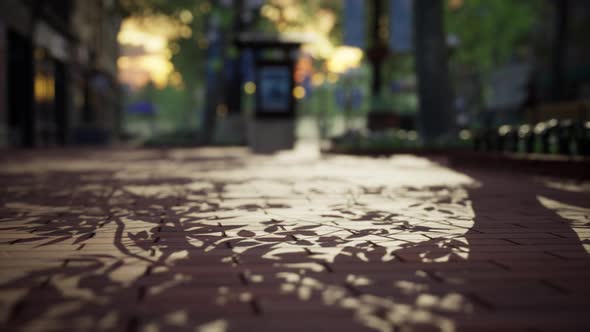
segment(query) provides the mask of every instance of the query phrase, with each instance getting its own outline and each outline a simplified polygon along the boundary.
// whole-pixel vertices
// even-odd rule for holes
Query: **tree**
[[[427,144],[445,143],[449,136],[453,120],[450,102],[451,94],[448,65],[448,54],[445,35],[443,9],[443,3],[439,0],[416,0],[414,11],[415,45],[416,68],[418,79],[421,136]]]
[[[506,62],[509,58],[531,46],[531,33],[535,23],[538,19],[545,1],[481,0],[466,0],[457,2],[458,5],[446,7],[446,29],[449,35],[457,38],[459,44],[453,55],[453,61],[476,68],[485,72]]]

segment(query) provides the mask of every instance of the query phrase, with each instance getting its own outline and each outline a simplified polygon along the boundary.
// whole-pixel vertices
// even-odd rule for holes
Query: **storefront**
[[[64,1],[45,1],[33,2],[13,0],[1,0],[0,5],[0,101],[0,146],[27,147],[37,146],[41,147],[85,143],[77,140],[78,133],[100,132],[100,142],[108,142],[118,126],[119,92],[116,78],[117,36],[119,17],[111,7],[104,7],[101,0],[76,2]]]
[[[67,123],[69,107],[67,102],[68,88],[67,82],[68,78],[66,69],[69,57],[69,44],[65,37],[60,34],[44,22],[40,22],[36,27],[34,34],[35,47],[34,54],[34,90],[35,112],[35,139],[38,145],[44,146],[61,145],[66,143],[68,138],[68,128]]]

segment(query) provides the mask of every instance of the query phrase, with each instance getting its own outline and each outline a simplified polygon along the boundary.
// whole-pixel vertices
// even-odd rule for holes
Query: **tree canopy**
[[[531,34],[543,8],[544,2],[540,0],[528,1],[500,0],[466,0],[462,1],[456,1],[454,6],[452,1],[446,10],[446,28],[449,36],[453,36],[458,44],[454,52],[453,60],[485,71],[502,64],[512,57],[517,56],[523,56],[531,52],[532,44]]]

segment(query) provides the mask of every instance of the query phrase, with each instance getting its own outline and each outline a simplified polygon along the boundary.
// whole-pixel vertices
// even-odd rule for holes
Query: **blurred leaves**
[[[532,41],[531,34],[535,25],[541,18],[541,14],[544,2],[540,1],[486,0],[466,0],[457,9],[451,6],[447,8],[446,16],[447,34],[458,38],[458,46],[454,51],[454,59],[460,63],[472,66],[486,71],[505,62],[511,57],[525,53],[527,48],[531,48]]]

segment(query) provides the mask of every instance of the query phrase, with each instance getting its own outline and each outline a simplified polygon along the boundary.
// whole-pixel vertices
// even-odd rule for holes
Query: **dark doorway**
[[[7,34],[8,49],[7,64],[7,88],[8,110],[8,123],[10,135],[9,139],[11,145],[31,147],[35,144],[34,135],[33,94],[33,68],[32,45],[29,39],[14,31],[9,30]]]

